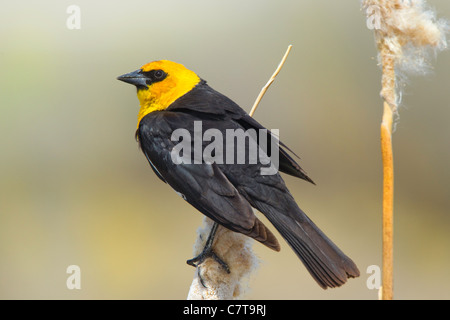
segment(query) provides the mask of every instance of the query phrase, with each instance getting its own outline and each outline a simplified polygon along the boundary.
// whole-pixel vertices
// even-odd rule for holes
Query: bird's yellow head
[[[142,118],[146,115],[154,111],[166,109],[176,100],[194,88],[201,80],[193,71],[189,70],[180,64],[166,60],[161,60],[148,63],[143,66],[139,69],[130,73],[120,76],[116,79],[135,85],[137,88],[137,95],[140,102],[140,109],[138,115],[138,127]]]

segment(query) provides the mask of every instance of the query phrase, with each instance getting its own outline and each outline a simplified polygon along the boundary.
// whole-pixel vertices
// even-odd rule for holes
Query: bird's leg
[[[203,263],[206,258],[211,257],[223,267],[227,273],[231,273],[228,266],[224,261],[220,259],[217,255],[212,249],[212,247],[214,240],[218,227],[218,223],[214,222],[204,247],[201,253],[197,256],[191,259],[186,261],[187,263],[188,264],[192,266],[197,267],[202,263]]]

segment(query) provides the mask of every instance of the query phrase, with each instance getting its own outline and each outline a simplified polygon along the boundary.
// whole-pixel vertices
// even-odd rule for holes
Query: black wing
[[[171,152],[175,144],[170,138],[175,129],[187,127],[194,122],[195,117],[181,112],[160,111],[151,113],[142,119],[138,130],[138,137],[141,148],[155,172],[189,203],[211,219],[231,230],[249,236],[275,250],[279,251],[279,244],[275,237],[254,214],[250,205],[231,183],[215,163],[210,164],[204,162],[200,164],[176,163],[172,160]]]
[[[208,86],[204,80],[197,87],[174,102],[168,109],[175,111],[186,111],[192,114],[196,114],[202,118],[226,121],[232,120],[238,123],[244,130],[253,129],[257,130],[266,128],[259,123],[253,118],[248,115],[242,108],[227,97]],[[279,156],[279,171],[297,177],[315,184],[312,179],[308,177],[306,173],[300,166],[288,153],[288,151],[298,158],[287,146],[280,141]],[[271,135],[270,130],[267,135]]]

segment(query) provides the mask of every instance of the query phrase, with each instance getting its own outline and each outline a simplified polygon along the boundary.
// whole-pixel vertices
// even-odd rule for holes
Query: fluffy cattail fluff
[[[362,0],[362,6],[367,16],[367,26],[375,31],[375,38],[379,53],[378,58],[383,70],[381,95],[390,106],[395,113],[402,93],[399,89],[403,84],[408,74],[423,74],[428,72],[430,68],[429,59],[439,51],[447,48],[446,33],[450,30],[447,21],[443,19],[437,20],[435,12],[429,8],[424,0]]]
[[[225,269],[216,261],[212,258],[207,258],[200,266],[196,268],[195,275],[188,294],[187,300],[226,300],[241,298],[247,287],[246,284],[252,271],[256,270],[259,262],[252,250],[252,245],[254,240],[242,234],[234,232],[219,226],[213,245],[213,250],[229,267],[230,273],[227,273]],[[198,235],[197,240],[194,246],[194,256],[197,256],[203,249],[207,238],[212,227],[213,223],[210,219],[205,217],[203,226],[198,229]]]

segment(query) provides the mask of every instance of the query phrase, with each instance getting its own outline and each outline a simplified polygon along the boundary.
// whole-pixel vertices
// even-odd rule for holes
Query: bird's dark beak
[[[117,80],[123,81],[127,83],[132,84],[139,88],[143,88],[141,87],[147,88],[146,80],[148,80],[144,74],[142,73],[140,69],[117,77]]]

